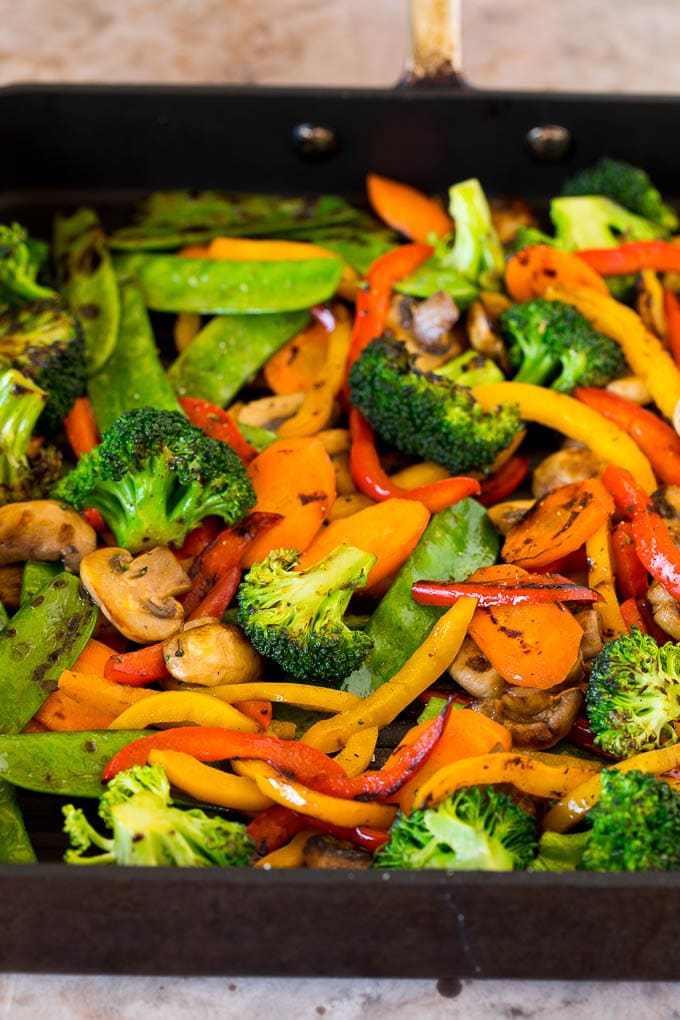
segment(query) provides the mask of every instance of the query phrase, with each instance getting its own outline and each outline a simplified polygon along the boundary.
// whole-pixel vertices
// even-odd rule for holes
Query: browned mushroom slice
[[[241,406],[236,415],[238,422],[247,425],[276,431],[283,423],[294,416],[300,410],[305,394],[301,391],[288,394],[275,395],[256,399]]]
[[[16,609],[20,606],[23,572],[24,569],[23,564],[13,564],[0,567],[0,603],[7,609]]]
[[[81,563],[80,574],[83,584],[96,604],[120,632],[130,640],[142,644],[166,640],[182,626],[184,616],[182,605],[173,597],[189,590],[191,581],[170,550],[163,547],[157,547],[134,558],[126,549],[111,547],[99,549],[87,555]]]
[[[551,747],[568,734],[583,704],[583,691],[581,687],[573,687],[555,692],[509,686],[500,698],[478,700],[476,709],[510,729],[514,748],[539,750]]]
[[[534,470],[532,484],[532,494],[537,499],[564,485],[599,476],[605,465],[593,451],[584,446],[570,446],[565,447],[546,457]]]
[[[310,836],[305,844],[303,854],[303,866],[311,868],[318,868],[352,870],[369,868],[371,861],[371,854],[355,845],[328,835]]]
[[[452,298],[443,292],[439,292],[422,301],[402,295],[395,296],[390,303],[386,320],[386,329],[397,339],[403,342],[414,357],[416,367],[423,372],[432,371],[461,352],[466,347],[464,332],[458,325],[459,312]]]
[[[676,641],[680,641],[680,605],[664,586],[655,580],[648,589],[647,599],[652,609],[654,622],[666,633]]]
[[[584,662],[590,662],[603,649],[603,642],[601,616],[594,607],[573,611],[574,617],[584,632],[580,647],[580,656]]]
[[[169,673],[176,679],[185,683],[207,686],[256,681],[261,677],[263,670],[263,659],[250,643],[238,626],[231,624],[223,624],[213,618],[188,622],[183,630],[175,634],[164,643],[163,654]]]
[[[62,561],[66,570],[76,572],[83,557],[95,550],[97,538],[94,529],[74,510],[65,508],[58,502],[51,500],[36,500],[9,504],[0,507],[0,566],[23,561]]]
[[[502,244],[508,244],[514,239],[520,227],[531,227],[538,228],[539,223],[535,213],[523,198],[493,198],[489,200],[492,223]]]
[[[488,515],[497,531],[502,535],[507,535],[512,528],[522,520],[535,503],[533,499],[506,500],[487,509]]]
[[[447,671],[453,680],[468,693],[477,698],[497,698],[501,696],[506,686],[505,681],[484,655],[479,647],[471,637],[467,636],[464,640],[459,651]]]
[[[470,345],[474,350],[497,363],[504,372],[508,372],[509,364],[506,349],[502,339],[496,331],[489,315],[483,303],[478,300],[472,303],[467,313],[466,322],[466,327]]]

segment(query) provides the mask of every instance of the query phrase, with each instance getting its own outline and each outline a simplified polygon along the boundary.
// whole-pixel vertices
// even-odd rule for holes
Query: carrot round
[[[439,203],[413,187],[376,174],[368,174],[367,179],[367,191],[370,204],[378,216],[391,227],[413,241],[426,242],[432,232],[440,238],[453,231],[453,221]]]
[[[561,604],[550,603],[539,605],[477,607],[469,628],[470,635],[479,646],[482,653],[507,682],[522,687],[548,689],[564,682],[577,660],[583,632],[576,620]],[[482,568],[473,574],[469,580],[499,581],[508,578],[531,577],[528,573],[515,566],[498,565]]]
[[[374,554],[378,558],[369,573],[365,590],[370,589],[395,572],[411,554],[430,519],[430,514],[422,503],[405,499],[388,499],[349,516],[335,521],[318,533],[301,557],[300,566],[305,568],[322,559],[340,544],[344,543]]]
[[[541,569],[581,547],[606,521],[614,509],[613,501],[600,479],[593,478],[561,486],[547,494],[534,505],[520,522],[508,532],[501,554],[504,561],[528,569]]]
[[[248,567],[261,560],[272,550],[278,548],[293,548],[303,552],[309,545],[321,526],[336,496],[335,473],[332,461],[320,440],[312,437],[277,440],[256,457],[247,468],[257,499],[254,511],[272,512],[282,515],[282,520],[254,539],[244,555],[241,565]]]
[[[548,287],[558,283],[566,288],[579,287],[588,287],[606,295],[609,294],[605,281],[598,273],[576,255],[547,245],[534,245],[521,250],[506,263],[505,282],[508,293],[514,301],[523,302],[543,295]]]
[[[311,325],[294,336],[268,359],[264,366],[263,372],[267,385],[278,396],[308,390],[312,385],[322,369],[327,358],[329,343],[329,333],[321,322],[315,320]]]

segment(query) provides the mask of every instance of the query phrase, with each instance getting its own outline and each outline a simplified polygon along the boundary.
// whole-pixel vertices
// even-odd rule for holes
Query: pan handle
[[[399,86],[416,87],[435,87],[444,85],[448,87],[459,87],[463,86],[462,69],[462,33],[461,0],[410,0],[410,50],[407,55]]]

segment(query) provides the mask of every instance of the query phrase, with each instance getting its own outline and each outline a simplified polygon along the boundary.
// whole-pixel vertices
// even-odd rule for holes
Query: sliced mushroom
[[[531,227],[538,228],[539,224],[538,219],[528,203],[523,198],[492,198],[489,203],[492,222],[502,244],[506,244],[512,241],[520,227]]]
[[[460,312],[451,296],[442,291],[432,295],[415,306],[413,314],[413,336],[423,350],[433,353],[442,353],[442,348],[448,353],[450,346],[449,333],[460,317]]]
[[[502,339],[495,330],[494,325],[482,301],[477,300],[472,303],[468,311],[466,321],[466,327],[470,345],[474,350],[497,363],[504,372],[508,372],[509,364],[506,349]]]
[[[276,431],[282,424],[297,413],[301,406],[304,399],[304,391],[287,394],[275,395],[254,400],[242,405],[237,412],[237,422],[252,426]]]
[[[97,540],[96,531],[74,510],[65,508],[53,500],[36,500],[24,502],[13,503],[0,507],[0,566],[22,561],[62,561],[66,570],[76,572],[84,556],[91,553],[96,547]]]
[[[647,594],[647,600],[652,608],[654,621],[666,633],[676,641],[680,641],[680,605],[661,583],[655,581],[649,588]]]
[[[626,375],[610,381],[606,386],[606,390],[637,404],[644,405],[648,404],[652,402],[652,396],[646,381],[639,376],[635,375]]]
[[[488,515],[497,531],[502,535],[507,535],[512,528],[522,520],[535,503],[533,499],[506,500],[487,509]]]
[[[414,357],[416,367],[421,371],[431,371],[464,350],[464,337],[457,327],[459,312],[453,300],[445,293],[438,293],[422,301],[403,295],[394,296],[390,304],[386,320],[386,329],[397,339],[403,342]]]
[[[305,843],[303,854],[303,866],[310,868],[341,869],[346,870],[365,869],[369,867],[372,858],[370,853],[348,842],[329,835],[311,836]]]
[[[574,722],[583,703],[583,691],[581,687],[573,687],[555,692],[509,686],[500,698],[480,700],[476,706],[477,710],[507,727],[512,735],[513,747],[539,750],[551,747],[566,736]]]
[[[21,593],[23,573],[23,564],[0,566],[0,603],[7,609],[15,609],[19,607],[21,599]]]
[[[80,569],[81,580],[92,598],[106,616],[122,634],[132,641],[142,644],[166,640],[182,626],[184,615],[182,605],[173,597],[189,590],[191,581],[170,550],[163,547],[157,547],[134,558],[126,549],[108,547],[88,554],[82,561]]]
[[[652,502],[657,512],[663,517],[672,538],[676,544],[680,544],[680,486],[668,485],[660,488],[653,493]]]
[[[223,624],[214,619],[193,621],[164,643],[163,654],[168,671],[175,679],[187,683],[211,687],[223,684],[258,681],[263,671],[263,660],[237,625]]]
[[[592,450],[584,446],[570,446],[561,449],[545,458],[534,470],[532,484],[532,494],[538,499],[550,492],[564,485],[598,476],[602,471],[605,465]]]
[[[453,680],[467,692],[477,698],[497,698],[501,696],[506,686],[505,681],[484,655],[479,647],[471,637],[466,636],[460,649],[447,671]]]
[[[584,632],[580,647],[580,656],[585,663],[590,661],[603,649],[603,640],[601,622],[601,617],[595,608],[590,607],[572,612]]]

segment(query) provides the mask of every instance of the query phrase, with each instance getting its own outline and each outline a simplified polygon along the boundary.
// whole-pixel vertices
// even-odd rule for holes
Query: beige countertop
[[[31,81],[186,82],[282,84],[386,85],[399,77],[407,42],[407,0],[115,0],[4,0],[0,22],[0,83]],[[428,980],[245,979],[237,977],[205,979],[127,978],[0,974],[0,1019],[23,1020],[48,1014],[51,1019],[125,1020],[163,1013],[165,1020],[241,1018],[324,1018],[328,1020],[378,1020],[396,1015],[414,1020],[534,1017],[544,1020],[590,1020],[594,1017],[640,1020],[677,1016],[673,1001],[674,984],[474,981],[440,987]],[[464,2],[465,66],[468,79],[479,86],[594,90],[672,92],[680,89],[677,39],[680,32],[680,6],[673,0],[603,0],[468,0]]]

